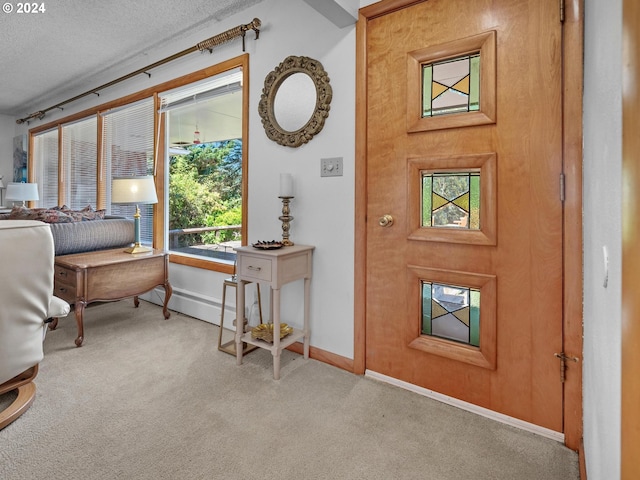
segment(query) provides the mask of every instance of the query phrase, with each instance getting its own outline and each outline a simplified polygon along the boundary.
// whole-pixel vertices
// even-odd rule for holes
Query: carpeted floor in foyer
[[[20,418],[0,432],[0,480],[225,479],[342,479],[395,480],[400,479],[451,480],[578,480],[577,455],[560,444],[368,378],[358,376],[290,352],[284,352],[280,381],[272,380],[271,353],[261,350],[250,353],[239,367],[232,356],[216,350],[218,327],[174,312],[166,322],[158,306],[144,302],[135,310],[131,300],[90,306],[85,312],[85,343],[80,349],[74,346],[76,330],[73,314],[61,321],[57,330],[47,333],[44,358],[36,382],[38,391],[34,405]],[[0,396],[0,407],[10,398]]]

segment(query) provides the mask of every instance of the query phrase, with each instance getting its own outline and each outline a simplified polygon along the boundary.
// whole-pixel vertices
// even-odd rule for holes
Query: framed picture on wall
[[[28,144],[28,136],[25,134],[14,137],[13,142],[13,182],[27,182],[27,172]]]

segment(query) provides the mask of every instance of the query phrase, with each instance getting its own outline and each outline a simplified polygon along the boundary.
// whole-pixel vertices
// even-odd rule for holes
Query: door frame
[[[637,134],[640,123],[640,114],[637,109],[638,95],[635,85],[628,85],[623,82],[623,156],[623,171],[626,177],[623,186],[623,204],[622,208],[624,227],[622,258],[622,288],[621,385],[621,479],[630,480],[640,477],[640,464],[637,459],[637,453],[640,448],[640,413],[637,407],[640,400],[640,353],[636,347],[640,342],[640,299],[637,294],[640,284],[640,222],[633,213],[640,200],[640,144]],[[626,34],[623,50],[623,75],[631,78],[640,68],[640,7],[635,0],[623,0],[623,30]]]
[[[566,446],[574,450],[579,450],[582,437],[582,327],[583,315],[582,308],[583,280],[582,257],[582,157],[583,33],[584,0],[558,1],[560,13],[560,3],[564,4],[564,17],[562,50],[563,56],[563,168],[565,179],[564,185],[563,244],[563,313],[564,351],[567,356],[578,358],[578,363],[568,362],[564,390],[563,424]],[[355,178],[355,246],[354,323],[354,373],[364,374],[366,369],[366,313],[367,217],[367,62],[367,25],[370,20],[419,3],[426,0],[384,0],[361,9],[356,27],[356,127]]]

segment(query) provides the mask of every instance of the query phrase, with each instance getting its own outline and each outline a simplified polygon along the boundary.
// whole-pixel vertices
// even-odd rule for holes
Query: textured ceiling
[[[0,13],[0,114],[18,117],[28,114],[37,109],[50,106],[37,104],[47,99],[67,94],[71,97],[105,83],[104,73],[159,47],[165,43],[187,35],[192,28],[209,23],[214,23],[261,2],[262,0],[55,0],[34,3],[44,4],[46,11],[41,13],[17,13],[18,1],[8,0]],[[7,5],[13,6],[13,12],[6,14]]]

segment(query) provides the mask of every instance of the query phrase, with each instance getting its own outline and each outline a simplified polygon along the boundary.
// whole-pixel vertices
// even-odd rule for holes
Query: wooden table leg
[[[134,307],[137,308],[139,307],[139,298],[138,296],[134,296],[133,299],[134,303]]]
[[[170,298],[172,294],[172,288],[169,282],[167,280],[164,285],[165,293],[165,297],[163,307],[163,314],[166,320],[170,317],[170,312],[168,309],[168,303]]]
[[[58,317],[54,317],[50,323],[49,322],[48,329],[52,331],[56,329],[58,324]]]
[[[82,301],[76,301],[74,311],[77,324],[78,331],[78,335],[75,341],[76,346],[79,347],[82,345],[84,339],[83,330],[83,313],[86,303]]]

